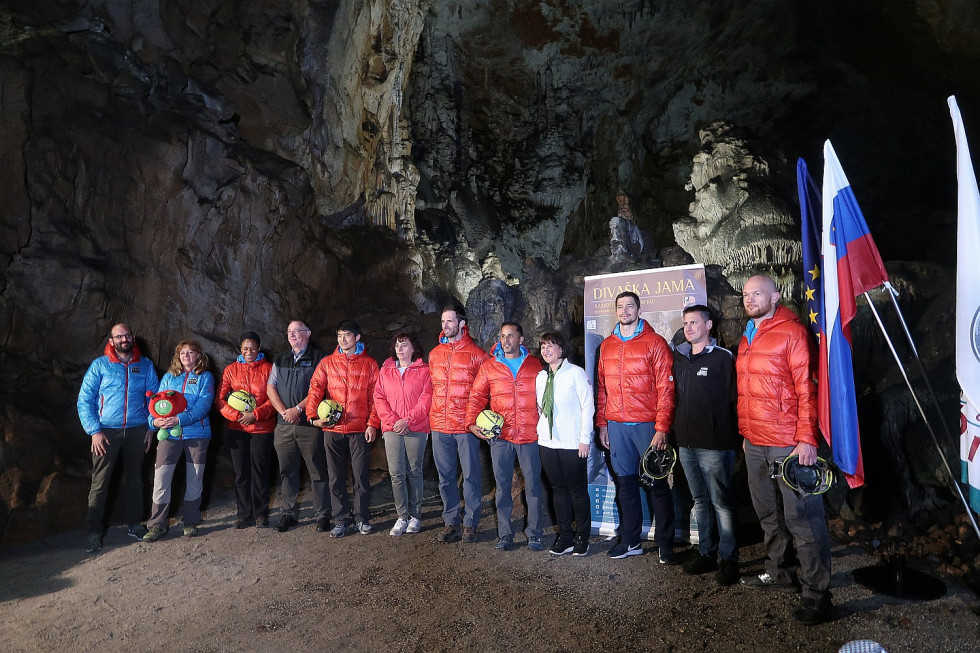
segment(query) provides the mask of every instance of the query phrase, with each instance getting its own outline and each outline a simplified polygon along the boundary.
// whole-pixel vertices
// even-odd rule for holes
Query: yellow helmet
[[[255,397],[251,394],[244,390],[236,390],[230,394],[227,400],[228,405],[240,412],[251,412],[255,410],[257,403]]]
[[[504,421],[503,417],[499,414],[490,410],[484,410],[478,416],[476,422],[476,426],[482,431],[484,436],[488,438],[494,438],[500,436]]]
[[[321,401],[317,408],[317,414],[320,419],[325,421],[327,427],[333,426],[340,420],[343,410],[341,406],[337,401],[330,399],[326,399]]]

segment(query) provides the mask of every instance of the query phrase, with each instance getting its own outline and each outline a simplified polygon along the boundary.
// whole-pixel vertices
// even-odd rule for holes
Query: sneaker
[[[372,533],[373,529],[372,525],[366,521],[361,522],[357,522],[355,526],[359,533],[363,535],[367,535]]]
[[[101,535],[97,533],[91,533],[86,537],[85,544],[85,552],[90,554],[102,549],[103,545]]]
[[[659,563],[665,565],[678,565],[680,563],[675,554],[672,547],[659,547]]]
[[[572,553],[573,556],[582,557],[587,556],[589,551],[589,541],[587,537],[577,539],[574,545]]]
[[[127,534],[137,540],[140,540],[144,538],[148,531],[147,527],[141,524],[136,524],[129,526]]]
[[[442,543],[448,543],[456,541],[459,536],[459,530],[454,526],[445,526],[441,532],[436,536],[436,541]]]
[[[251,520],[248,518],[237,518],[235,524],[235,528],[239,530],[245,529],[251,525]]]
[[[322,518],[317,519],[315,527],[316,532],[321,533],[330,531],[329,523],[329,519],[325,517],[320,517]]]
[[[799,623],[809,626],[817,625],[828,621],[832,607],[831,601],[829,595],[825,595],[819,599],[807,597],[802,598],[799,605],[792,612],[792,618]]]
[[[193,537],[198,535],[199,530],[197,526],[193,526],[185,525],[183,529],[183,535],[186,537]]]
[[[266,529],[270,526],[268,517],[261,517],[255,520],[255,529]]]
[[[739,582],[739,571],[738,562],[734,560],[720,560],[718,564],[719,568],[715,575],[715,579],[718,584],[722,586],[728,586],[733,585]]]
[[[794,583],[779,583],[766,572],[755,576],[745,576],[740,578],[740,582],[741,586],[752,589],[769,589],[792,593],[799,593],[800,589],[798,585]]]
[[[414,517],[411,517],[408,522],[405,532],[408,534],[415,534],[420,532],[421,528],[421,523],[419,519]]]
[[[508,551],[512,548],[513,540],[512,536],[504,536],[499,538],[497,542],[494,546],[495,550]]]
[[[341,523],[337,523],[334,527],[330,532],[330,537],[334,538],[338,538],[343,537],[346,535],[348,528],[346,524]]]
[[[529,550],[536,551],[543,551],[543,545],[540,537],[535,537],[533,536],[528,538],[527,546]]]
[[[142,540],[148,542],[153,542],[159,540],[167,534],[167,529],[157,526],[152,526],[148,531],[143,537]]]
[[[560,556],[568,553],[572,553],[574,549],[574,545],[570,537],[558,535],[549,552],[553,555]]]
[[[403,518],[398,518],[390,531],[390,535],[394,537],[402,536],[406,532],[408,525],[408,521]]]
[[[622,559],[631,556],[643,555],[642,543],[638,543],[631,545],[627,545],[625,542],[621,541],[607,552],[608,557],[615,559]]]
[[[461,539],[463,543],[474,543],[477,541],[475,528],[471,527],[466,527],[464,526],[462,530],[462,535]]]
[[[294,517],[290,515],[283,515],[277,525],[276,530],[279,532],[286,532],[292,527],[298,525],[298,520]]]
[[[694,575],[698,575],[714,571],[718,568],[718,563],[714,558],[698,553],[698,556],[683,565],[682,570],[685,574]]]

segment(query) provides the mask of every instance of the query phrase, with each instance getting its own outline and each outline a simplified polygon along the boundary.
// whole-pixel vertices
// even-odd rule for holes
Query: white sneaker
[[[367,535],[373,532],[373,527],[369,522],[365,521],[363,522],[359,522],[356,524],[356,528],[361,535]]]
[[[403,535],[406,531],[409,524],[409,522],[402,518],[398,518],[390,531],[390,535],[396,537]]]
[[[405,532],[411,534],[419,533],[421,526],[420,520],[418,518],[412,517],[409,521]]]

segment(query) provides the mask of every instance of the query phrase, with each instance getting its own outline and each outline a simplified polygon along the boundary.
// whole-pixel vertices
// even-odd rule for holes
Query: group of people
[[[684,341],[673,348],[641,317],[640,298],[628,290],[616,298],[617,327],[599,346],[595,392],[585,370],[567,360],[566,338],[554,330],[539,336],[540,358],[528,352],[520,323],[504,322],[490,354],[471,339],[462,307],[450,305],[442,311],[439,341],[426,357],[414,334],[396,333],[383,366],[366,353],[357,321],[337,325],[337,346],[329,355],[310,345],[310,326],[296,319],[287,326],[289,349],[266,361],[256,333],[242,334],[239,358],[225,369],[216,397],[207,357],[195,341],[180,342],[163,381],[158,381],[152,362],[141,355],[127,324],[114,325],[105,352],[87,371],[78,398],[79,417],[92,442],[93,474],[88,509],[86,551],[101,549],[107,484],[120,452],[124,455],[125,516],[131,536],[151,542],[167,534],[171,479],[182,452],[188,469],[182,520],[186,537],[197,535],[204,463],[210,433],[209,412],[213,400],[228,423],[228,443],[235,471],[237,528],[269,528],[269,472],[274,448],[281,481],[278,531],[285,532],[299,524],[297,502],[301,459],[309,471],[315,529],[335,537],[370,532],[369,446],[382,434],[397,513],[391,536],[421,531],[422,465],[430,434],[443,508],[437,542],[476,542],[481,513],[482,477],[479,448],[488,441],[494,477],[498,551],[514,548],[512,480],[519,464],[527,506],[526,543],[529,550],[543,551],[544,475],[551,487],[558,532],[549,551],[555,555],[588,555],[591,524],[587,463],[597,427],[599,443],[609,451],[620,516],[618,540],[607,556],[619,559],[641,554],[642,504],[640,462],[648,448],[666,449],[673,441],[693,495],[699,540],[697,555],[682,567],[689,574],[715,573],[718,584],[803,593],[792,617],[807,625],[825,621],[831,608],[829,540],[820,497],[799,494],[770,478],[769,465],[796,454],[804,465],[816,462],[815,394],[809,333],[796,316],[782,305],[773,279],[756,275],[743,287],[743,306],[749,319],[736,360],[711,337],[712,313],[705,305],[684,308]],[[754,508],[764,529],[767,559],[761,575],[739,577],[733,472],[740,441],[744,453]],[[674,506],[667,478],[650,483],[655,542],[662,564],[679,564],[674,552]],[[151,519],[142,527],[140,461],[158,438]],[[163,418],[148,415],[145,394],[176,389],[188,400],[184,412]],[[240,410],[227,402],[236,390],[251,394],[256,405]],[[496,432],[477,424],[487,408],[503,418]],[[340,417],[318,411],[324,399],[339,403]],[[353,501],[347,491],[347,469],[353,473]]]

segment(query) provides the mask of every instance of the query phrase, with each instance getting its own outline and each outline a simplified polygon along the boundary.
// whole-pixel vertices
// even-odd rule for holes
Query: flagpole
[[[873,314],[904,379],[935,446],[955,490],[965,508],[976,535],[980,538],[980,527],[975,519],[969,504],[943,452],[935,432],[913,387],[911,381],[877,310],[868,293],[864,292],[864,296]],[[895,290],[886,281],[884,290],[889,293],[917,362],[933,400],[940,415],[939,405],[928,379],[903,315],[894,297]],[[943,423],[947,435],[952,438],[947,425]]]

